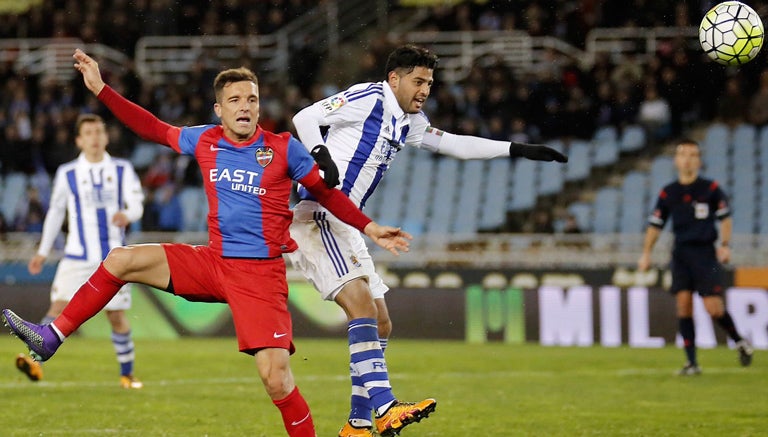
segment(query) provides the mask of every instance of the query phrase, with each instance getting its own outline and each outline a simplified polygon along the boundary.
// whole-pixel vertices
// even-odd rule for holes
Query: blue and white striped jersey
[[[142,214],[144,197],[139,179],[131,163],[127,160],[113,158],[107,153],[101,162],[91,163],[81,154],[78,158],[59,167],[55,175],[49,209],[46,215],[38,254],[48,256],[66,215],[68,216],[68,233],[65,246],[65,257],[92,262],[100,262],[105,258],[111,248],[124,245],[124,229],[112,224],[112,217],[119,212],[124,212],[130,221],[138,220]]]
[[[405,113],[398,104],[394,94],[386,82],[356,84],[342,92],[315,103],[308,108],[321,126],[330,126],[323,142],[316,123],[301,123],[294,119],[299,137],[308,149],[323,143],[327,146],[339,170],[341,186],[337,187],[362,209],[398,152],[405,146],[421,147],[429,121],[423,113],[415,114]],[[307,191],[300,188],[299,192],[301,199],[312,199]]]

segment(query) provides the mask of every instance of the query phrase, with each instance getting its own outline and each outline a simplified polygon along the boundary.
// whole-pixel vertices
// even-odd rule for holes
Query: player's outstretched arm
[[[116,117],[131,130],[145,140],[168,146],[171,146],[171,137],[178,138],[179,129],[160,120],[148,111],[125,98],[110,87],[102,80],[97,62],[77,48],[73,56],[76,62],[73,67],[82,74],[86,87],[97,96],[100,101],[105,104]]]
[[[82,75],[86,86],[94,95],[98,95],[106,85],[101,76],[97,62],[92,58],[79,49],[76,49],[73,57],[75,60],[74,68],[79,71]]]
[[[545,145],[529,144],[524,143],[510,142],[509,153],[511,158],[522,157],[532,160],[541,161],[555,161],[563,163],[569,162],[567,156],[556,150]]]
[[[508,156],[512,158],[522,157],[533,160],[542,161],[555,161],[563,163],[568,162],[568,157],[555,149],[545,145],[531,144],[493,140],[476,136],[451,134],[429,126],[423,136],[421,147],[434,152],[465,160],[472,159],[490,159]]]

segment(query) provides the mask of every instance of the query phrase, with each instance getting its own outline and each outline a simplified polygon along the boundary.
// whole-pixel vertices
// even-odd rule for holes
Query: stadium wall
[[[387,298],[395,330],[392,338],[451,339],[476,343],[491,342],[519,343],[531,342],[549,346],[660,347],[679,343],[674,298],[665,291],[669,280],[668,271],[658,270],[640,274],[623,268],[520,271],[519,270],[447,269],[388,269],[382,273],[392,288]],[[234,336],[229,310],[226,305],[188,302],[149,287],[134,285],[133,299],[134,307],[129,313],[136,338],[175,338],[181,336]],[[768,294],[753,271],[743,272],[726,272],[726,303],[739,329],[759,349],[768,349]],[[291,280],[290,285],[290,302],[296,337],[344,337],[346,329],[345,314],[334,303],[321,301],[312,286],[302,280]],[[30,277],[22,264],[0,266],[0,303],[33,320],[43,317],[48,304],[49,284],[55,268],[48,266],[40,277]],[[698,298],[694,306],[698,346],[705,348],[727,343],[727,339],[720,329],[715,327]],[[96,317],[81,328],[79,335],[108,338],[109,328],[105,317]]]

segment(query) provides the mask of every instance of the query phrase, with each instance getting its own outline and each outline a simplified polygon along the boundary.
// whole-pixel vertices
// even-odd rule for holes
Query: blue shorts
[[[698,292],[701,296],[722,295],[723,289],[722,267],[717,258],[714,244],[703,244],[701,245],[684,245],[676,246],[673,250],[670,265],[672,277],[672,284],[670,290],[672,294],[685,290]]]

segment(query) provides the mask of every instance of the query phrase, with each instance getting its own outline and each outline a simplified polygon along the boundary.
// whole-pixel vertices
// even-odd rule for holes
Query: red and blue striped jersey
[[[249,258],[271,258],[296,249],[297,245],[291,238],[288,230],[292,217],[288,204],[293,180],[299,180],[308,175],[314,165],[314,160],[303,145],[288,133],[276,134],[258,128],[251,140],[236,144],[225,138],[221,125],[204,125],[181,128],[175,142],[170,137],[171,147],[178,152],[194,156],[199,164],[209,205],[208,223],[209,231],[209,245],[226,257]]]
[[[304,145],[287,133],[275,134],[258,128],[250,139],[236,143],[225,137],[222,125],[208,125],[179,128],[163,122],[145,109],[126,99],[106,85],[97,96],[130,130],[147,140],[172,147],[177,152],[194,156],[200,167],[209,206],[208,224],[209,228],[209,246],[223,257],[244,258],[271,258],[296,250],[298,244],[290,237],[289,228],[292,218],[289,203],[293,180],[300,182],[333,214],[362,232],[371,221],[340,191],[326,187],[316,164]]]

